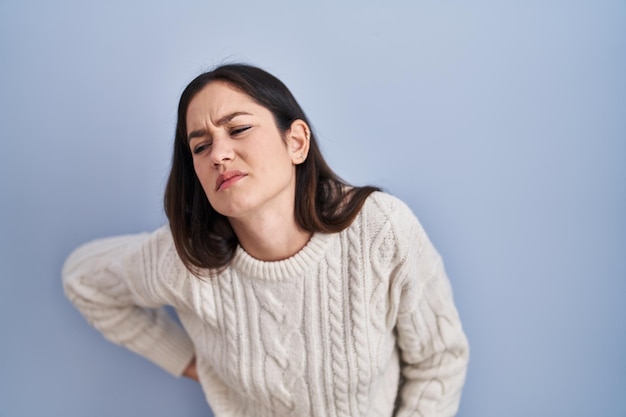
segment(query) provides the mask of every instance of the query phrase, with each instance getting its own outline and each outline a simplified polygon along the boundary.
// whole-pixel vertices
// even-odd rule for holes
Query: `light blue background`
[[[344,178],[356,184],[375,183],[410,203],[445,259],[473,353],[459,416],[469,417],[564,416],[571,417],[626,416],[626,4],[622,1],[519,1],[293,2],[111,1],[105,2],[0,0],[0,417],[210,416],[200,388],[191,381],[174,379],[145,360],[105,341],[63,297],[60,279],[61,264],[73,247],[96,237],[154,229],[164,221],[160,200],[168,171],[178,95],[196,74],[224,61],[245,61],[267,68],[290,87],[311,118],[329,162]]]

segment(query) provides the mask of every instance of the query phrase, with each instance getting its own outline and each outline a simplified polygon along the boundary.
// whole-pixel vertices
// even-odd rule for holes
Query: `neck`
[[[289,258],[294,255],[304,247],[311,237],[311,233],[300,228],[292,215],[291,219],[279,216],[275,216],[251,219],[230,219],[230,222],[238,238],[240,244],[249,255],[261,261],[277,261]]]

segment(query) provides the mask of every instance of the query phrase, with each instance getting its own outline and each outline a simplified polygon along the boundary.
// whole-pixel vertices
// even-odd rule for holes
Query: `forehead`
[[[205,120],[208,116],[213,122],[228,114],[235,112],[246,112],[254,114],[267,110],[254,101],[250,96],[227,83],[220,81],[213,81],[207,85],[199,92],[191,100],[187,109],[186,119],[188,124],[196,121]]]

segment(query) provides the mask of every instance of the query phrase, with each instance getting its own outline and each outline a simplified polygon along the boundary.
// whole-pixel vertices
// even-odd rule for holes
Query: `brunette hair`
[[[234,256],[238,243],[238,239],[227,218],[213,209],[195,173],[191,151],[188,144],[186,120],[187,110],[192,99],[208,84],[215,81],[224,82],[244,93],[271,112],[280,131],[285,134],[294,120],[301,119],[311,126],[304,112],[286,86],[274,76],[259,68],[244,64],[229,64],[219,66],[196,77],[184,90],[180,98],[171,169],[164,196],[164,206],[177,252],[183,263],[191,272],[198,274],[200,269],[221,269],[227,266]],[[323,158],[313,132],[311,132],[309,153],[304,162],[296,166],[295,218],[298,224],[305,231],[328,233],[340,232],[350,225],[371,193],[380,189],[371,186],[361,187],[351,187],[334,173]]]

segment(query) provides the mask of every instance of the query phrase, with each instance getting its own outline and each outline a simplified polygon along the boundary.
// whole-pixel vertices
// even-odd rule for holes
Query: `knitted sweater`
[[[352,225],[338,234],[314,234],[306,246],[287,260],[272,262],[257,261],[239,247],[229,267],[215,277],[196,278],[184,267],[176,251],[167,225],[152,233],[103,239],[82,246],[69,257],[63,269],[64,287],[68,298],[105,337],[140,354],[175,375],[180,375],[195,354],[201,385],[215,416],[399,416],[452,416],[457,412],[468,359],[468,346],[453,301],[451,289],[440,258],[415,216],[405,204],[390,195],[378,192],[370,195]],[[175,307],[183,329],[161,308],[166,304]]]

